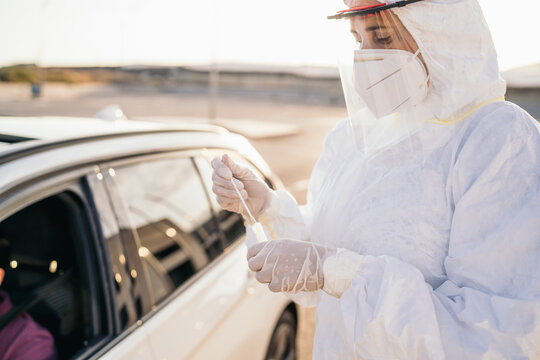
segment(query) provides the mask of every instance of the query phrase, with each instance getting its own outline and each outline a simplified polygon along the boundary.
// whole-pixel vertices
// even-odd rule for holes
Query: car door
[[[133,241],[128,245],[134,247],[137,258],[143,266],[143,276],[148,279],[150,296],[152,300],[152,310],[144,313],[141,319],[156,358],[163,359],[178,359],[195,358],[217,327],[245,295],[247,276],[244,251],[240,248],[232,249],[227,246],[210,205],[208,196],[192,159],[193,152],[125,160],[108,164],[107,174],[114,174],[108,187],[110,194],[116,193],[120,196],[115,199],[111,196],[115,210],[120,218],[125,214],[133,230]],[[223,358],[220,349],[215,349],[214,358]]]
[[[101,208],[109,202],[103,195],[103,187],[88,184],[99,181],[92,165],[65,171],[58,171],[50,175],[46,174],[22,183],[6,197],[0,193],[0,242],[8,244],[9,267],[1,289],[8,292],[14,305],[32,304],[26,311],[53,336],[59,359],[84,359],[101,357],[112,359],[151,359],[151,349],[147,341],[137,334],[139,338],[128,345],[125,332],[118,329],[120,314],[115,312],[113,287],[114,275],[110,272],[108,251],[103,241],[102,229],[113,229],[108,238],[112,238],[114,234],[115,216],[97,211],[96,204]]]

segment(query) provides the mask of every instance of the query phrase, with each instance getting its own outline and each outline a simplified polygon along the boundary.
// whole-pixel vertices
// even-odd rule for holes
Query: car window
[[[33,203],[0,222],[0,240],[3,244],[2,251],[8,258],[5,278],[1,288],[9,297],[15,306],[29,303],[34,299],[42,298],[27,310],[33,319],[50,332],[54,339],[59,358],[65,360],[84,348],[105,331],[96,307],[100,306],[102,300],[91,289],[87,267],[92,256],[88,249],[91,240],[86,209],[78,195],[70,191],[65,191]]]
[[[156,160],[129,165],[115,167],[115,183],[122,197],[129,215],[131,226],[135,229],[139,244],[138,252],[143,264],[157,304],[223,252],[224,243],[219,233],[216,220],[213,216],[208,198],[191,158],[177,158]]]

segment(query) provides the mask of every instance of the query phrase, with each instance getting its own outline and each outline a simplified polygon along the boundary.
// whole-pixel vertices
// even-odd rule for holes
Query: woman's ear
[[[5,274],[5,270],[1,268],[0,269],[0,285],[2,284]]]

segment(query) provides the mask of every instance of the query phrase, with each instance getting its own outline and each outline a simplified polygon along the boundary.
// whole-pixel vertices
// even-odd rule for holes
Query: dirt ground
[[[227,122],[242,121],[241,126],[257,126],[262,122],[274,124],[294,125],[297,130],[284,136],[274,137],[260,137],[249,139],[301,205],[305,201],[307,183],[311,170],[322,149],[322,144],[325,136],[335,123],[346,116],[346,111],[343,106],[326,104],[318,99],[304,99],[299,102],[297,98],[289,100],[269,93],[268,97],[244,98],[227,94],[220,94],[216,108],[217,118],[227,119]],[[129,118],[170,122],[187,117],[207,121],[209,103],[207,94],[174,93],[145,88],[121,88],[96,84],[85,85],[45,85],[43,91],[43,96],[38,99],[31,99],[28,85],[0,85],[0,115],[15,115],[38,116],[45,115],[68,116],[92,116],[108,104],[118,104]],[[298,346],[299,360],[310,360],[315,326],[315,310],[301,308],[300,315]]]

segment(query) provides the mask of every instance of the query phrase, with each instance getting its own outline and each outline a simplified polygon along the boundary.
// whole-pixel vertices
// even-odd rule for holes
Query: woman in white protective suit
[[[524,110],[504,100],[505,84],[499,75],[496,54],[488,28],[476,0],[418,0],[379,2],[372,0],[347,0],[348,9],[330,17],[354,36],[340,69],[349,115],[329,133],[310,180],[307,205],[300,207],[286,191],[272,191],[249,170],[234,163],[228,155],[214,159],[214,190],[221,207],[244,214],[243,206],[231,183],[232,178],[256,218],[264,224],[273,240],[248,247],[249,265],[260,282],[268,283],[270,290],[285,292],[302,305],[318,307],[313,355],[317,359],[540,359],[540,133],[535,121]],[[254,236],[248,225],[248,242]]]

